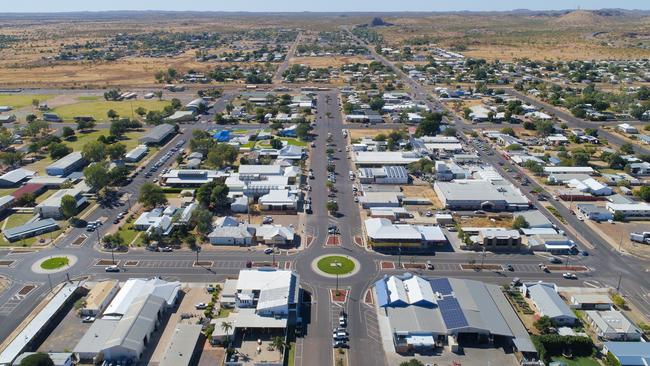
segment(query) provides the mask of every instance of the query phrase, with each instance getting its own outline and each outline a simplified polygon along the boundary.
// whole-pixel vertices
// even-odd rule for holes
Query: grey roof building
[[[139,140],[140,143],[145,144],[159,144],[166,140],[175,133],[175,127],[170,124],[163,123],[155,127],[150,130],[143,136]]]
[[[550,283],[536,282],[538,283],[524,284],[521,289],[530,297],[541,316],[547,316],[557,325],[574,325],[578,318],[575,315],[557,292],[556,284]]]
[[[455,180],[451,182],[444,182],[436,181],[434,185],[434,190],[446,208],[453,209],[480,209],[500,211],[507,210],[523,210],[529,208],[529,201],[521,192],[521,191],[506,181],[500,180],[493,181],[487,180]]]
[[[476,281],[450,278],[425,279],[420,276],[407,275],[386,277],[375,283],[375,292],[379,309],[379,315],[387,317],[393,333],[395,347],[398,352],[406,352],[419,348],[430,348],[443,342],[447,337],[485,341],[491,337],[500,337],[511,342],[523,354],[537,354],[526,330],[502,292],[499,286]]]
[[[134,148],[125,155],[125,161],[133,163],[138,161],[142,159],[147,153],[148,149],[146,145],[140,145]]]
[[[518,212],[513,216],[523,216],[530,228],[552,228],[553,226],[552,222],[541,212],[537,210],[530,210],[526,211]]]
[[[6,239],[11,242],[25,238],[31,237],[59,229],[57,222],[51,218],[47,218],[49,219],[39,220],[12,228],[3,230],[3,233]]]
[[[21,168],[19,168],[8,172],[0,176],[0,187],[10,187],[15,186],[25,180],[34,176],[36,172]]]
[[[159,366],[166,366],[189,365],[193,365],[193,358],[197,358],[200,353],[194,352],[201,334],[202,326],[197,324],[178,324],[175,329],[171,339],[159,364]]]
[[[83,167],[86,163],[82,156],[81,152],[73,152],[58,160],[46,168],[46,173],[51,176],[64,176]]]

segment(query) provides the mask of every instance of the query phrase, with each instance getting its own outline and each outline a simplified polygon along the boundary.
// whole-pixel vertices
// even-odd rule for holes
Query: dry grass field
[[[372,61],[360,56],[328,56],[326,57],[294,57],[289,60],[290,64],[299,64],[306,65],[310,67],[315,68],[339,67],[343,65],[350,64],[360,63],[367,64]]]

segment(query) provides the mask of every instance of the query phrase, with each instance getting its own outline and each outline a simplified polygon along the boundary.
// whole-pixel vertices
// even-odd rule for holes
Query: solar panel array
[[[446,278],[436,278],[438,279],[433,279],[429,281],[431,285],[432,289],[434,293],[439,293],[444,296],[447,295],[451,295],[453,291],[452,292],[451,284],[450,284],[448,279]]]
[[[468,326],[468,322],[463,313],[459,303],[456,298],[448,296],[438,301],[438,305],[443,319],[447,328],[450,329],[455,329],[464,327]]]

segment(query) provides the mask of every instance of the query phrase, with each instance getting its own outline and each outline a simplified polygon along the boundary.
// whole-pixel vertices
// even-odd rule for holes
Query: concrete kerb
[[[337,275],[333,274],[329,274],[322,271],[318,268],[318,263],[321,259],[332,256],[339,256],[344,257],[350,260],[355,264],[354,269],[350,273],[344,274],[339,274],[338,277],[339,279],[351,277],[355,275],[360,271],[361,265],[359,261],[355,258],[347,255],[339,254],[328,254],[322,255],[317,257],[312,260],[311,266],[313,271],[321,276],[329,278],[337,278]]]
[[[75,265],[78,259],[75,255],[66,254],[64,255],[60,255],[43,257],[32,264],[31,268],[32,272],[40,274],[49,274],[61,272],[68,270]],[[42,263],[51,258],[55,258],[58,257],[64,257],[68,259],[68,264],[59,268],[50,270],[44,269],[41,266]]]

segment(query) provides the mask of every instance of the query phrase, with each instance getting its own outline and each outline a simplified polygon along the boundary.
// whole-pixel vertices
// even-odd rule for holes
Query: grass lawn
[[[217,316],[217,318],[227,318],[232,311],[232,309],[230,308],[221,307],[219,312]]]
[[[36,199],[36,203],[39,204],[41,203],[54,194],[57,190],[53,189],[48,189],[50,190],[46,190],[43,194],[39,195]]]
[[[134,110],[141,106],[148,111],[155,110],[161,110],[170,103],[169,101],[149,100],[117,101],[93,100],[87,100],[54,108],[52,112],[57,114],[65,121],[73,121],[74,116],[91,116],[98,121],[108,121],[107,112],[111,109],[115,110],[119,116],[132,118],[136,116]]]
[[[52,270],[60,268],[65,266],[69,264],[69,259],[66,257],[52,257],[41,263],[41,268],[48,270]]]
[[[280,138],[281,140],[286,141],[288,145],[303,147],[307,146],[307,143],[295,138]]]
[[[54,95],[44,94],[0,94],[0,105],[5,106],[10,106],[16,109],[32,105],[32,99],[38,99],[42,103],[48,99],[52,98]]]
[[[76,137],[71,140],[63,140],[64,144],[71,148],[75,151],[81,151],[84,145],[90,141],[94,141],[102,135],[109,136],[109,132],[108,129],[99,129],[101,130],[96,130],[85,133],[81,133],[77,131]],[[119,142],[127,146],[127,151],[139,145],[138,139],[143,135],[143,132],[137,131],[130,131],[125,134],[124,139]]]
[[[295,364],[295,342],[291,342],[289,345],[288,360],[288,366],[294,366]]]
[[[6,229],[13,228],[22,225],[26,223],[32,218],[36,215],[32,214],[22,213],[14,213],[9,216],[5,219],[6,223],[6,225],[3,224]]]
[[[100,96],[80,96],[76,98],[79,101],[96,101],[100,99],[102,97]]]
[[[45,169],[48,166],[53,162],[51,158],[48,156],[46,154],[44,158],[33,163],[29,164],[23,167],[26,169],[34,171],[38,173],[42,176],[46,175]]]
[[[568,366],[599,366],[600,364],[595,360],[591,358],[587,357],[581,357],[572,359],[568,359],[563,357],[553,357],[552,360],[555,361],[559,361],[564,363]]]
[[[346,274],[352,272],[354,269],[355,265],[353,261],[343,256],[331,255],[333,256],[328,256],[321,259],[317,262],[317,267],[322,271],[326,273],[335,275],[336,274]]]
[[[9,195],[18,189],[19,188],[3,188],[5,189],[0,189],[0,196],[2,196]]]
[[[121,226],[118,232],[120,235],[124,240],[125,244],[130,245],[138,235],[140,232],[133,229],[133,225],[131,224],[126,224],[122,226]],[[133,243],[133,244],[138,246],[142,244],[141,239],[139,236],[135,243]]]

